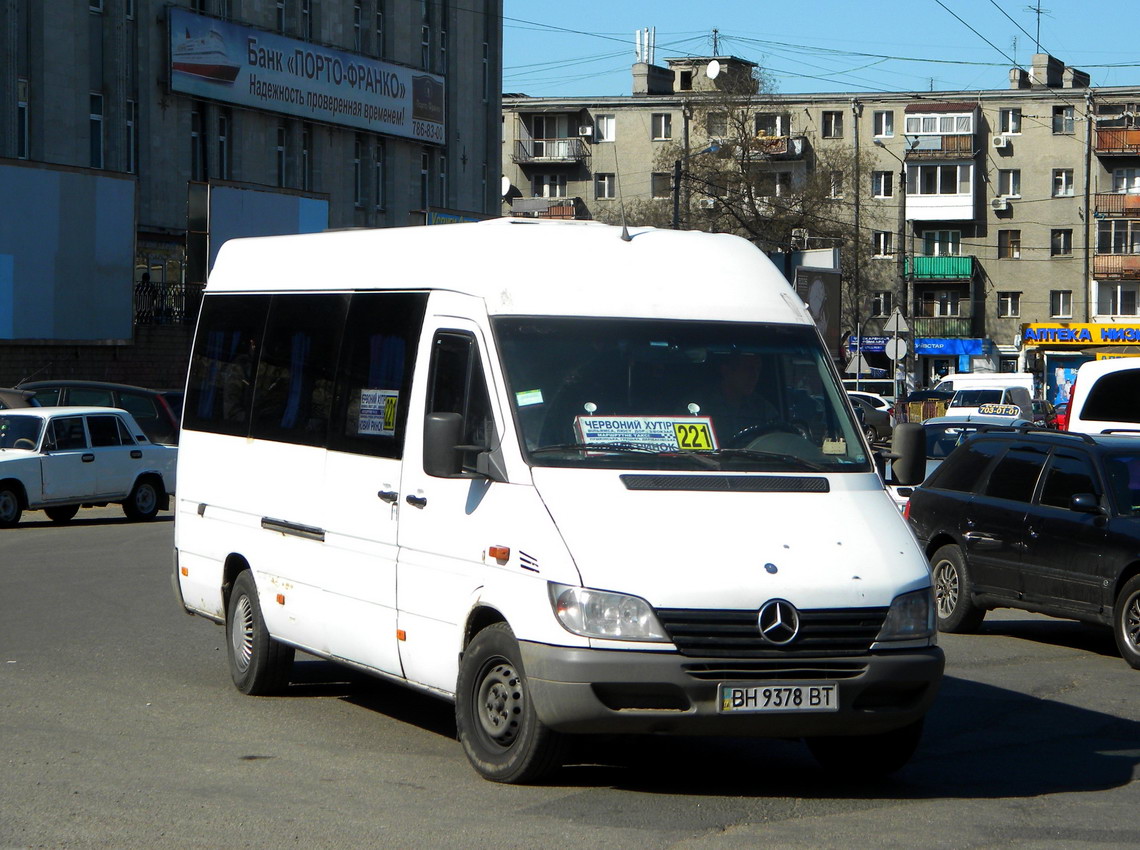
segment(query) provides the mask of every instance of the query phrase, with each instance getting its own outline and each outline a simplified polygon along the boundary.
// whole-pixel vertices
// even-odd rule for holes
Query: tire
[[[45,508],[45,513],[52,522],[57,523],[66,523],[76,516],[79,509],[79,505],[67,505],[63,506],[56,506]]]
[[[461,659],[456,692],[456,720],[459,739],[471,764],[482,777],[495,782],[518,784],[535,782],[560,765],[564,749],[564,737],[545,726],[536,715],[518,644],[506,623],[496,623],[479,632],[468,646]]]
[[[14,527],[19,523],[23,509],[19,492],[11,486],[5,485],[0,485],[0,528]]]
[[[930,559],[935,596],[938,627],[943,632],[964,634],[975,633],[983,621],[986,611],[976,606],[971,599],[972,588],[967,567],[961,549],[955,545],[947,545],[938,549]]]
[[[282,691],[288,684],[295,654],[293,647],[281,643],[270,636],[263,619],[255,584],[250,572],[246,570],[239,574],[232,588],[227,607],[226,629],[227,637],[227,656],[233,682],[240,692],[255,696],[270,695]]]
[[[129,519],[139,521],[146,521],[154,519],[157,515],[162,495],[160,488],[153,477],[143,477],[138,480],[127,499],[122,505],[124,513]]]
[[[869,443],[873,443],[877,441],[878,435],[874,426],[870,425],[865,425],[863,431],[866,438]]]
[[[871,779],[884,777],[899,770],[911,759],[921,740],[923,723],[921,719],[908,725],[889,732],[859,736],[814,737],[806,739],[807,746],[816,760],[828,771],[848,779]]]
[[[1119,651],[1126,662],[1134,669],[1140,669],[1140,574],[1127,581],[1118,595],[1114,604],[1113,621],[1113,629]]]

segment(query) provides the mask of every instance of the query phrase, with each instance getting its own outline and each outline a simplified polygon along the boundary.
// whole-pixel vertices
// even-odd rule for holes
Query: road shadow
[[[567,787],[609,787],[645,793],[725,797],[749,796],[871,800],[1033,797],[1046,794],[1096,791],[1124,786],[1133,780],[1140,757],[1140,722],[963,679],[947,676],[926,722],[923,742],[913,760],[893,777],[877,780],[843,780],[829,774],[814,761],[801,741],[754,738],[704,738],[636,736],[574,737],[567,764],[544,784]],[[289,692],[290,696],[333,696],[422,730],[454,740],[456,735],[453,707],[449,702],[319,660],[297,662]],[[1010,623],[1017,631],[1031,623]],[[464,758],[457,744],[456,759]]]
[[[120,512],[118,515],[103,513],[95,513],[85,516],[85,512],[81,509],[75,517],[66,522],[54,522],[41,513],[24,514],[19,523],[7,530],[16,531],[22,528],[27,529],[37,528],[41,529],[52,528],[61,529],[103,526],[153,524],[174,523],[174,513],[161,514],[150,520],[141,521],[130,519]]]
[[[979,630],[979,635],[1005,636],[1040,644],[1070,648],[1095,653],[1102,656],[1119,658],[1119,654],[1111,628],[1072,620],[1048,618],[1018,619],[1003,619],[990,611]],[[1122,660],[1123,669],[1128,669]]]

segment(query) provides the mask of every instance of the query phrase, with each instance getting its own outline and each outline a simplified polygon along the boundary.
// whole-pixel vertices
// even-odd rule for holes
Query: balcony
[[[756,136],[755,140],[757,151],[770,159],[779,161],[798,160],[803,158],[806,150],[806,136],[772,136],[761,134]]]
[[[1133,280],[1140,280],[1140,254],[1098,254],[1093,257],[1093,276],[1098,279]]]
[[[589,158],[589,150],[581,138],[541,138],[537,139],[523,139],[515,141],[515,150],[512,156],[513,162],[517,164],[575,164],[583,162]]]
[[[1096,130],[1095,152],[1100,155],[1140,156],[1140,128],[1106,128]]]
[[[1099,217],[1113,217],[1140,218],[1140,194],[1099,193],[1094,196],[1094,216]]]
[[[973,278],[975,256],[915,256],[906,260],[906,275],[916,280],[969,280]]]
[[[906,150],[905,155],[907,161],[949,159],[966,159],[973,158],[975,154],[975,138],[973,134],[951,134],[946,135],[921,135],[908,137],[916,139],[915,146]]]
[[[511,200],[511,216],[516,217],[522,217],[552,219],[568,219],[589,218],[584,213],[584,208],[580,198],[573,197],[545,198],[520,198]]]
[[[960,316],[912,317],[910,321],[911,330],[914,337],[968,338],[973,337],[973,320],[971,316]]]

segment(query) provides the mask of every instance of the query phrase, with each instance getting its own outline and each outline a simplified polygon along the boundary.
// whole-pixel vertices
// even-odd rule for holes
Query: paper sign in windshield
[[[653,451],[691,451],[714,450],[718,448],[711,417],[684,417],[598,416],[577,416],[575,422],[579,441],[583,444],[612,444],[627,445]]]
[[[394,436],[399,396],[399,390],[362,389],[360,395],[360,412],[358,422],[358,434],[364,436]]]
[[[1015,417],[1020,416],[1021,412],[1020,408],[1016,405],[1011,404],[989,403],[979,405],[978,412],[984,415],[1009,416]]]

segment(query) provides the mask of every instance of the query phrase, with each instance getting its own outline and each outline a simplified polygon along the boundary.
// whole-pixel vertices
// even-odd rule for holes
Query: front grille
[[[798,634],[788,645],[776,646],[767,642],[760,633],[758,622],[758,610],[658,609],[657,614],[662,624],[682,655],[693,657],[718,658],[786,658],[790,656],[837,656],[862,654],[868,651],[881,629],[888,609],[884,607],[799,610],[800,626]]]
[[[866,673],[868,666],[863,660],[846,661],[787,658],[744,661],[727,660],[719,663],[705,661],[682,665],[682,669],[692,678],[703,681],[726,681],[741,682],[750,681],[835,680],[856,678]]]

